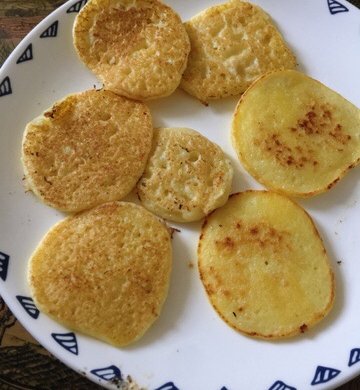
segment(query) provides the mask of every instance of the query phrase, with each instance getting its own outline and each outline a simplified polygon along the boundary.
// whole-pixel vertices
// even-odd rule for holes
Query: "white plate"
[[[20,160],[20,147],[24,125],[64,95],[101,85],[79,61],[72,46],[71,30],[76,13],[85,2],[72,0],[54,12],[36,27],[15,50],[0,70],[0,293],[16,316],[40,343],[69,366],[106,386],[115,386],[116,376],[125,379],[129,375],[140,385],[151,390],[225,390],[249,389],[253,390],[328,389],[336,387],[360,373],[360,272],[359,249],[360,214],[360,169],[355,169],[329,192],[301,203],[314,218],[324,238],[335,271],[337,288],[335,307],[327,318],[313,330],[291,340],[273,342],[254,340],[235,332],[222,321],[209,304],[195,267],[189,267],[189,261],[196,265],[196,248],[200,223],[175,226],[182,230],[174,237],[175,257],[170,293],[160,318],[141,340],[131,347],[118,349],[80,334],[75,334],[51,320],[32,306],[25,275],[29,256],[45,233],[54,223],[63,218],[62,214],[42,204],[30,193],[25,193],[22,184],[23,175]],[[356,105],[360,106],[360,87],[359,10],[344,0],[276,0],[257,0],[258,4],[271,14],[298,58],[301,70],[327,84]],[[229,131],[231,117],[237,98],[214,102],[207,108],[180,90],[170,97],[151,102],[155,125],[186,126],[196,129],[221,146],[231,158],[236,172],[233,191],[260,187],[241,167],[230,144]],[[215,4],[216,0],[187,1],[167,0],[185,20],[207,6]]]

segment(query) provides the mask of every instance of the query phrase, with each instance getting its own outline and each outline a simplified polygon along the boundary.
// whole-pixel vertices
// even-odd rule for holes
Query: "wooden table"
[[[37,388],[63,389],[66,382],[68,388],[79,390],[100,389],[98,387],[65,366],[54,358],[31,337],[18,322],[0,298],[0,389],[5,390]],[[0,66],[15,47],[26,34],[38,23],[53,10],[64,3],[64,0],[0,0]],[[360,376],[352,381],[338,388],[337,390],[360,390]],[[352,3],[360,8],[360,0],[351,0]]]

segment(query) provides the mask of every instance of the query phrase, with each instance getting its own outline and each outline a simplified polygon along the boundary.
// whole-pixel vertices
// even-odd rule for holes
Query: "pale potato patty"
[[[204,221],[198,246],[198,263],[201,279],[212,305],[224,321],[237,330],[249,336],[271,339],[293,336],[304,332],[325,317],[332,307],[335,293],[334,280],[327,254],[320,236],[309,215],[299,206],[288,198],[278,194],[264,191],[248,191],[231,195],[226,205],[216,210]]]
[[[317,81],[299,72],[288,70],[264,75],[247,90],[240,100],[235,110],[232,127],[232,142],[240,160],[252,176],[268,188],[290,196],[309,197],[329,190],[352,168],[360,162],[360,110],[334,91]]]
[[[293,69],[296,65],[296,60],[269,16],[259,6],[238,0],[232,0],[225,3],[208,8],[185,23],[186,30],[190,38],[191,48],[187,67],[183,75],[181,86],[185,91],[194,96],[203,102],[208,102],[212,99],[216,99],[241,94],[258,77],[266,72],[281,69]]]
[[[226,203],[231,190],[233,171],[230,161],[225,155],[221,148],[196,131],[188,128],[156,128],[154,132],[153,146],[143,175],[137,185],[138,195],[143,205],[152,212],[166,219],[179,222],[187,222],[199,220],[216,208]]]

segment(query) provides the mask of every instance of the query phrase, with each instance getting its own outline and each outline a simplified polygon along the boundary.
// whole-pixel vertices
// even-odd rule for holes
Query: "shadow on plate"
[[[331,211],[331,209],[338,206],[349,205],[347,208],[351,207],[357,203],[354,199],[354,194],[356,187],[360,181],[360,167],[355,167],[357,168],[352,169],[332,188],[329,191],[311,198],[301,200],[301,204],[307,209],[319,211]]]

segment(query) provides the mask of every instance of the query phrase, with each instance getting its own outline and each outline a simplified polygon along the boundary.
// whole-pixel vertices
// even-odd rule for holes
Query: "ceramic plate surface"
[[[196,250],[200,223],[172,225],[182,231],[174,236],[174,265],[169,295],[160,318],[139,342],[127,348],[119,349],[67,329],[38,312],[31,299],[26,277],[26,270],[29,257],[47,230],[64,215],[42,204],[30,193],[25,193],[22,183],[23,174],[20,161],[21,140],[25,124],[66,94],[102,86],[78,59],[73,48],[71,33],[75,15],[86,2],[73,0],[58,9],[37,26],[15,50],[0,70],[0,293],[16,316],[36,339],[66,364],[106,387],[118,387],[130,377],[140,386],[150,390],[264,390],[325,389],[335,388],[360,373],[360,259],[359,254],[360,210],[360,168],[354,169],[334,188],[318,197],[300,202],[314,219],[324,239],[335,273],[337,289],[335,305],[329,316],[312,330],[296,338],[277,342],[254,340],[235,332],[221,320],[210,305],[200,281],[196,265]],[[299,69],[337,91],[354,104],[360,107],[360,10],[344,0],[257,0],[258,4],[270,13],[298,58]],[[237,97],[213,102],[208,108],[180,90],[173,95],[150,103],[155,126],[184,126],[196,129],[220,145],[232,160],[235,171],[233,192],[253,188],[263,188],[242,169],[230,144],[230,124]],[[204,8],[217,2],[212,0],[185,1],[181,0],[166,0],[185,20]]]

